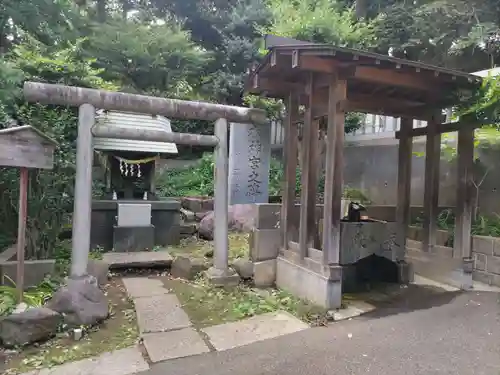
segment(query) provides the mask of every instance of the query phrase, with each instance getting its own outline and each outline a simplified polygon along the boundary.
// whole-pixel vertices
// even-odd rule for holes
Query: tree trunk
[[[367,16],[367,0],[356,0],[355,3],[355,11],[356,17],[359,19],[368,17]]]
[[[3,20],[0,23],[0,56],[5,54],[8,52],[10,44],[9,40],[7,38],[7,31],[8,27],[6,27],[6,22],[7,21]]]
[[[106,8],[106,0],[97,0],[96,4],[97,12],[97,18],[98,22],[103,23],[105,22],[107,17]]]

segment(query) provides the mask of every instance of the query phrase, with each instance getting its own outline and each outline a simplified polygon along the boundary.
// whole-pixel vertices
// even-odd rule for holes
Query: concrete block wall
[[[25,260],[24,284],[25,288],[36,286],[42,282],[46,275],[50,275],[54,274],[56,261],[48,259],[49,260]],[[17,261],[16,246],[14,245],[0,253],[0,285],[5,285],[14,286],[9,280],[10,279],[16,283],[17,277]]]
[[[472,251],[474,263],[472,276],[474,280],[490,285],[500,286],[500,238],[474,235],[472,238]],[[453,248],[446,246],[451,235],[448,231],[438,230],[437,237],[437,245],[436,250],[442,256],[448,258],[452,258]],[[423,233],[422,228],[411,226],[409,229],[407,248],[408,247],[410,253],[421,248],[421,244]]]
[[[346,147],[344,151],[344,177],[345,185],[362,190],[376,205],[391,205],[395,206],[397,194],[397,168],[398,152],[397,139],[387,139],[355,142],[346,141]],[[478,156],[481,161],[481,166],[474,166],[474,175],[482,176],[484,166],[489,167],[489,172],[485,177],[479,189],[479,209],[481,214],[488,215],[495,213],[500,213],[500,201],[497,189],[500,176],[500,167],[497,161],[500,155],[500,151],[495,147],[488,147],[477,147]],[[439,183],[439,199],[440,205],[454,205],[456,192],[456,163],[443,159],[441,163]],[[424,181],[422,177],[425,172],[425,157],[414,154],[412,159],[411,182],[411,205],[422,205],[424,196]],[[414,141],[413,150],[419,152],[425,152],[425,138],[421,140],[417,137]]]
[[[473,236],[473,244],[472,242],[473,250],[474,264],[473,279],[491,285],[500,286],[500,238],[481,236]]]

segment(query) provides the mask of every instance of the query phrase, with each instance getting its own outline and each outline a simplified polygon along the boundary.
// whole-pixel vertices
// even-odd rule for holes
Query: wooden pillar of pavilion
[[[393,255],[394,261],[403,261],[405,257],[407,232],[410,221],[410,199],[411,187],[412,151],[413,141],[411,133],[413,126],[413,119],[402,117],[401,122],[398,155],[398,175],[397,196],[396,219],[397,224],[396,235],[396,253]]]
[[[313,115],[314,89],[315,74],[310,72],[306,88],[306,93],[308,97],[304,119],[302,137],[302,160],[301,183],[302,187],[300,205],[299,251],[301,259],[308,256],[308,249],[314,237],[315,215],[315,204],[317,189],[317,181],[316,174],[317,166],[315,163],[316,158],[313,156],[317,154],[318,140],[319,122],[314,120]]]
[[[454,247],[453,256],[457,258],[463,258],[464,262],[464,272],[472,271],[471,236],[472,214],[473,207],[472,188],[472,175],[474,144],[474,129],[470,128],[463,128],[458,131],[458,152],[456,210],[455,214],[456,218],[454,240]],[[465,289],[471,288],[470,281],[461,286]]]
[[[345,114],[342,108],[339,108],[339,102],[345,101],[347,93],[347,82],[344,80],[338,80],[336,76],[332,76],[329,84],[328,115],[327,143],[326,156],[325,181],[323,223],[323,263],[328,265],[333,264],[338,264],[340,256],[340,237],[341,203],[343,184],[343,170],[344,126]]]
[[[296,173],[298,148],[298,132],[296,119],[298,115],[298,96],[295,92],[290,92],[286,101],[286,109],[287,113],[284,123],[284,130],[285,134],[284,141],[284,165],[285,173],[283,187],[281,214],[281,218],[282,244],[284,249],[288,248],[289,241],[291,240],[290,235],[293,229],[293,214],[295,210]]]
[[[424,192],[424,213],[423,234],[424,234],[422,247],[423,251],[431,252],[436,244],[437,223],[439,199],[439,182],[440,164],[441,142],[441,133],[436,132],[439,125],[438,117],[433,117],[429,122],[427,126],[429,130],[426,136],[425,169]]]

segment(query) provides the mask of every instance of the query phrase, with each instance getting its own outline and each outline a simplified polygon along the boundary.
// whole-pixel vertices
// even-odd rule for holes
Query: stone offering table
[[[153,234],[152,246],[165,246],[178,244],[180,239],[179,233],[180,227],[180,202],[174,200],[162,201],[126,200],[96,200],[92,202],[91,245],[92,248],[99,246],[103,247],[105,251],[112,251],[114,247],[114,234],[117,224],[118,204],[136,204],[140,205],[151,204],[151,224],[145,232],[144,236]],[[148,238],[144,238],[143,243],[147,243]]]

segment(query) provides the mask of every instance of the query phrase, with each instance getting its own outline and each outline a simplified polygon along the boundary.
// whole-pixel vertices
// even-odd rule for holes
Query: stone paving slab
[[[210,341],[217,351],[221,351],[284,335],[296,332],[310,328],[307,324],[287,313],[281,312],[258,315],[241,321],[218,325],[206,328],[201,331],[208,335]]]
[[[125,253],[121,252],[108,252],[103,254],[103,260],[109,265],[110,269],[125,268],[138,268],[161,267],[170,267],[174,258],[166,251],[143,251],[141,252],[129,252]]]
[[[184,329],[159,333],[148,333],[143,335],[143,343],[152,362],[158,362],[171,359],[190,356],[209,352],[210,350],[197,332],[191,328],[186,328]]]
[[[170,291],[166,290],[162,281],[158,279],[151,279],[144,277],[132,277],[128,278],[123,278],[122,280],[130,298],[148,297],[166,294]]]
[[[23,375],[112,375],[129,375],[148,370],[149,366],[143,357],[138,347],[133,347],[105,353],[97,357],[86,359],[57,366],[50,369],[44,369],[30,372]]]
[[[355,301],[349,301],[347,307],[334,312],[333,317],[334,321],[339,321],[353,318],[369,312],[374,311],[376,307],[366,302],[362,301],[358,301],[354,300]]]
[[[174,294],[165,294],[161,295],[156,295],[148,297],[143,297],[134,299],[135,308],[137,315],[139,328],[141,333],[163,332],[190,327],[192,325],[187,314],[183,310],[179,301]]]

